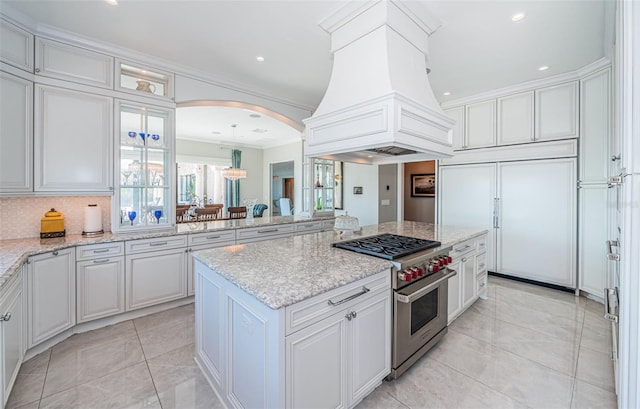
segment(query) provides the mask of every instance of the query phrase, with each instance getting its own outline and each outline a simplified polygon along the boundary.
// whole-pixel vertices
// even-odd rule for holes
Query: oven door
[[[454,270],[446,269],[442,272],[433,274],[408,286],[394,292],[394,330],[393,367],[397,368],[412,355],[428,342],[433,337],[447,326],[447,309],[448,279],[457,274]]]

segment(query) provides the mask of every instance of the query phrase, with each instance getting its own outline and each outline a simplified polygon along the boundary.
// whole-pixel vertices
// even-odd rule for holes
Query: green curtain
[[[233,181],[229,180],[226,180],[226,205],[227,209],[230,207],[235,207],[240,205],[240,181],[238,180]],[[231,157],[232,168],[241,168],[241,151],[237,149],[233,149]]]

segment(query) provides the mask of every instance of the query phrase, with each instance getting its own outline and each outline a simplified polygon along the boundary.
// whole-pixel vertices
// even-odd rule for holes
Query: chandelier
[[[230,167],[223,170],[222,173],[223,177],[229,180],[235,181],[236,180],[243,179],[247,177],[247,173],[245,169],[239,168]],[[232,124],[231,126],[233,130],[233,136],[234,142],[236,139],[236,130],[237,124]]]
[[[247,177],[247,174],[245,169],[230,167],[232,168],[227,168],[222,171],[222,174],[224,178],[234,181],[239,179],[243,179]]]

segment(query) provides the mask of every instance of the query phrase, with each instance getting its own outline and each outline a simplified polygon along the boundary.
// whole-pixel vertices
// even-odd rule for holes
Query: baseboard
[[[488,274],[492,276],[530,284],[548,288],[565,292],[574,293],[575,295],[575,289],[563,286],[541,282],[539,281],[523,278],[513,276],[494,272],[489,271]]]

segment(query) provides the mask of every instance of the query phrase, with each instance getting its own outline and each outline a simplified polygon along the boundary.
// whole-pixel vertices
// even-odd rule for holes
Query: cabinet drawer
[[[326,220],[322,221],[322,226],[324,231],[332,230],[334,227],[335,223],[335,219],[330,219],[332,220]]]
[[[332,314],[361,301],[368,296],[364,294],[373,294],[380,290],[385,289],[391,292],[391,273],[389,269],[377,274],[354,282],[327,292],[290,306],[286,307],[285,311],[286,319],[286,336],[293,333],[332,315]],[[363,286],[370,290],[366,293],[358,296],[363,290]],[[329,304],[330,300],[334,305]]]
[[[322,231],[323,225],[322,226],[322,221],[315,221],[317,222],[312,222],[296,223],[295,226],[295,230],[296,234],[302,234],[313,233]]]
[[[125,244],[125,249],[127,254],[133,254],[159,250],[179,248],[187,246],[187,235],[179,235],[177,236],[170,236],[158,238],[127,241]]]
[[[108,89],[113,89],[113,71],[114,61],[111,56],[54,41],[36,38],[36,74],[45,76]]]
[[[450,254],[454,259],[475,250],[476,246],[475,239],[471,239],[454,245],[452,250]]]
[[[190,234],[188,237],[188,242],[189,246],[210,245],[217,247],[235,244],[235,230],[226,230],[224,231],[213,231],[204,233]]]
[[[478,254],[481,254],[486,252],[487,242],[487,235],[485,234],[476,239],[477,250]]]
[[[487,273],[486,254],[480,254],[482,255],[478,255],[476,260],[477,264],[477,276],[479,276],[483,273],[485,274]]]
[[[236,241],[239,243],[244,243],[262,240],[267,238],[284,237],[288,236],[294,233],[294,224],[283,224],[281,225],[277,225],[260,227],[243,229],[238,229],[236,232]]]
[[[487,279],[488,277],[486,272],[480,276],[479,275],[476,282],[477,284],[477,294],[482,295],[486,290],[487,284]]]
[[[76,247],[76,260],[80,261],[97,258],[100,258],[124,255],[124,242],[115,242],[113,243],[100,244],[88,245],[80,246]]]

